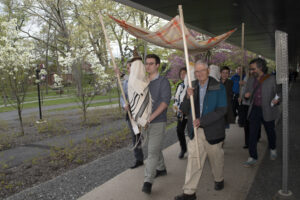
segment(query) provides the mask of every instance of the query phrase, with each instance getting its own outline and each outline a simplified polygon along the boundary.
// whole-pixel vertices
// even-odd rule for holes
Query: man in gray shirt
[[[148,139],[148,156],[145,168],[145,176],[142,191],[147,194],[151,194],[152,185],[155,177],[166,175],[167,173],[162,152],[163,142],[165,136],[165,132],[167,119],[167,109],[170,102],[171,96],[171,90],[169,82],[166,78],[159,75],[158,69],[160,65],[160,59],[157,55],[153,54],[147,54],[145,62],[146,71],[148,72],[150,81],[149,88],[152,100],[152,112],[148,120],[148,127],[142,130],[142,134],[146,135]]]

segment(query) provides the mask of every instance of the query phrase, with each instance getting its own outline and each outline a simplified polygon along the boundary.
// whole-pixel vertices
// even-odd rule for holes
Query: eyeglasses
[[[250,71],[255,71],[257,69],[253,68],[249,68]]]
[[[150,63],[145,63],[146,66],[151,65],[157,64],[152,62]]]
[[[193,72],[197,73],[202,73],[207,71],[207,69],[204,69],[195,71]]]

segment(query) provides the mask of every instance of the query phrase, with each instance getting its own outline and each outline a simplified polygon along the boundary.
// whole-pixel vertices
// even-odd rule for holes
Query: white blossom
[[[4,77],[9,76],[21,83],[25,81],[19,79],[28,79],[28,71],[33,68],[31,64],[33,59],[32,53],[33,47],[32,43],[29,41],[20,37],[20,30],[16,29],[17,25],[17,19],[12,19],[7,22],[0,22],[1,37],[0,38],[0,76]],[[0,78],[3,80],[5,79]]]
[[[63,79],[56,74],[54,74],[53,77],[54,77],[54,81],[53,88],[59,88],[63,87],[62,82]]]
[[[76,49],[77,48],[71,47],[69,52],[65,53],[65,56],[59,54],[59,63],[65,68],[61,71],[64,73],[70,73],[71,71],[71,67],[79,62],[83,61],[91,65],[92,72],[96,75],[95,80],[95,86],[98,87],[104,86],[110,84],[111,80],[111,79],[107,73],[105,72],[105,68],[100,64],[99,60],[93,50],[92,46],[88,45],[84,46]],[[83,44],[90,44],[87,42],[83,42]]]
[[[46,79],[47,71],[45,69],[41,69],[39,73],[40,79],[41,80],[45,80]]]

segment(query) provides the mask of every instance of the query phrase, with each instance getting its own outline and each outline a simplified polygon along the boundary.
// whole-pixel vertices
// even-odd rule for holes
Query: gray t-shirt
[[[162,102],[164,102],[168,105],[169,105],[171,97],[171,89],[169,81],[164,77],[162,76],[158,76],[150,82],[149,87],[152,100],[152,113],[157,109]],[[167,109],[165,109],[162,113],[153,120],[152,119],[151,123],[166,122],[167,120]]]

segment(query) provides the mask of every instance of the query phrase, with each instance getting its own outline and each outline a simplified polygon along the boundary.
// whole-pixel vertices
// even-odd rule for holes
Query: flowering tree
[[[60,54],[59,60],[60,64],[64,67],[64,72],[69,71],[67,72],[72,72],[74,80],[77,90],[76,95],[79,102],[79,105],[83,113],[83,121],[85,124],[86,118],[87,109],[91,102],[100,89],[111,85],[111,79],[109,75],[105,72],[105,68],[100,64],[99,60],[94,52],[88,42],[81,40],[80,45],[77,44],[76,48],[72,47],[69,52],[67,52],[65,57]],[[91,71],[89,74],[86,67],[90,67]]]
[[[200,59],[206,61],[210,64],[213,64],[221,67],[225,65],[230,67],[233,72],[238,66],[242,66],[246,67],[251,59],[257,57],[257,54],[253,53],[249,51],[245,51],[243,56],[241,49],[239,47],[223,42],[214,48],[206,52],[202,52],[197,54],[192,55],[190,60],[194,62]],[[168,78],[177,81],[179,77],[178,78],[179,69],[185,66],[184,54],[180,53],[174,53],[169,57],[170,69],[167,75]],[[268,60],[268,66],[272,68],[274,62]],[[200,37],[201,35],[197,37],[199,38]],[[206,39],[208,38],[203,37]]]
[[[22,112],[23,104],[30,81],[32,77],[33,67],[32,68],[33,58],[32,53],[33,47],[31,44],[31,42],[20,38],[20,33],[17,28],[17,19],[12,19],[7,22],[0,22],[0,29],[1,33],[0,40],[0,75],[1,79],[2,91],[8,98],[9,104],[17,109],[21,128],[21,134],[24,135],[24,130],[22,120]]]
[[[168,60],[169,60],[170,69],[168,73],[167,74],[167,78],[170,79],[174,81],[178,81],[179,79],[179,72],[182,67],[185,67],[185,62],[184,55],[181,53],[175,53],[171,55],[170,55]]]

